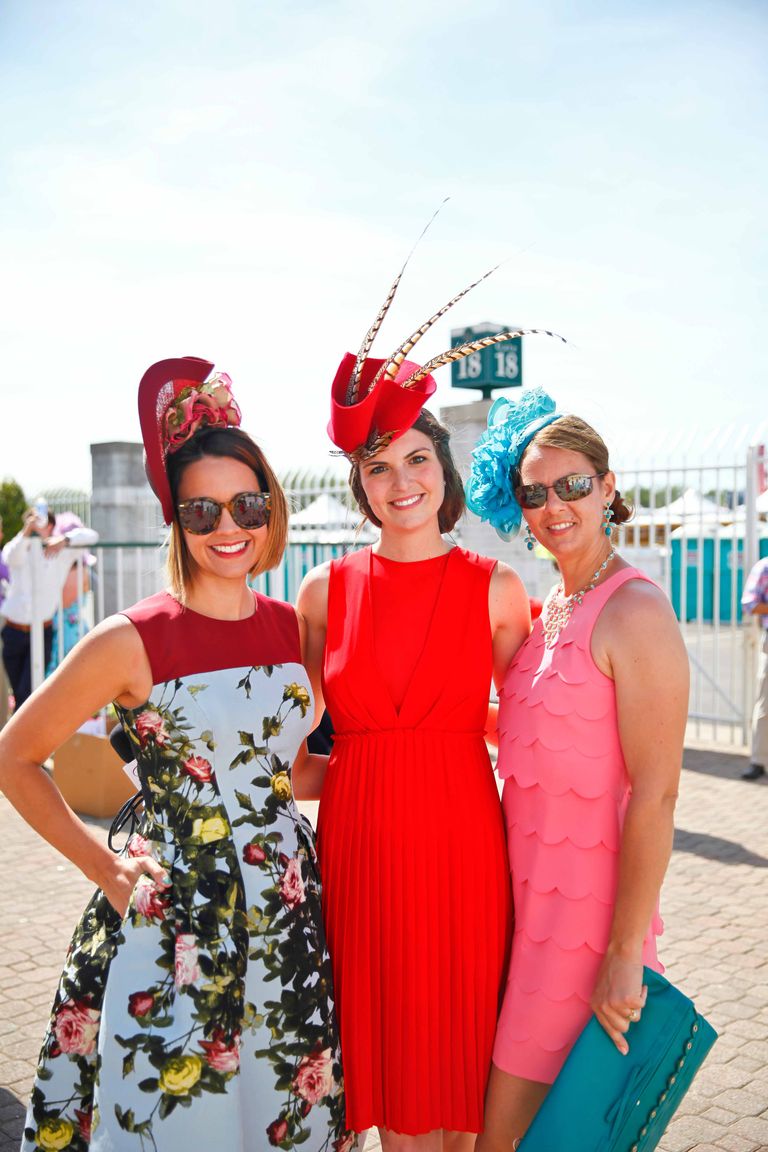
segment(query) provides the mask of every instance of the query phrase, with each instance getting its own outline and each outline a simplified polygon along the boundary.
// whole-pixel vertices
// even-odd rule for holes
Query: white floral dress
[[[248,621],[217,621],[183,609],[168,593],[161,593],[127,610],[148,652],[155,686],[146,705],[121,714],[133,742],[145,799],[145,820],[126,848],[132,854],[151,853],[166,869],[167,887],[142,876],[122,920],[97,890],[75,933],[54,1004],[28,1112],[21,1151],[120,1152],[247,1152],[269,1147],[348,1152],[354,1140],[344,1129],[344,1099],[329,965],[320,913],[320,890],[312,831],[294,806],[290,766],[310,724],[311,691],[301,662],[296,616],[290,607],[255,594],[256,612]]]

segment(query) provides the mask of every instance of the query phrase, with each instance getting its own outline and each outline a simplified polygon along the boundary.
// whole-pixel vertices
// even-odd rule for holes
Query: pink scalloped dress
[[[620,837],[631,787],[619,740],[614,681],[596,668],[589,645],[595,623],[608,598],[629,579],[649,580],[640,570],[625,567],[587,594],[552,647],[545,646],[541,617],[535,621],[531,635],[513,659],[500,692],[499,723],[499,775],[505,779],[503,801],[514,896],[515,926],[511,961],[493,1053],[493,1064],[511,1075],[552,1083],[591,1013],[589,1001],[608,942],[617,886]],[[657,909],[644,940],[643,963],[661,972],[654,939],[663,931]]]

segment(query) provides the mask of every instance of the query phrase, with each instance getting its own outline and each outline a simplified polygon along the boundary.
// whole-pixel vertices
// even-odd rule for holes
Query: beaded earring
[[[531,530],[530,526],[526,524],[526,528],[524,536],[524,540],[527,550],[531,551],[535,548],[536,539]]]
[[[611,530],[611,521],[613,520],[614,514],[613,510],[610,505],[606,505],[604,509],[604,517],[601,526],[606,536],[610,538]]]

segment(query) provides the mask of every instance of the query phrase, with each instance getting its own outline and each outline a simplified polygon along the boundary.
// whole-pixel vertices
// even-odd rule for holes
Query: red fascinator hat
[[[145,452],[145,469],[150,486],[160,501],[166,525],[172,523],[174,510],[166,466],[167,456],[178,450],[202,427],[239,427],[241,414],[232,394],[230,377],[223,373],[213,373],[214,363],[195,357],[164,359],[152,365],[145,373],[140,382],[138,400],[140,423]]]
[[[386,360],[368,358],[368,354],[392,302],[409,259],[410,253],[389,292],[357,355],[348,352],[342,360],[332,384],[331,409],[328,433],[334,444],[354,460],[374,454],[413,426],[426,402],[436,389],[436,383],[431,373],[439,367],[459,360],[483,348],[529,334],[556,334],[535,329],[517,329],[479,338],[442,353],[421,366],[405,358],[424,334],[457,302],[492,273],[492,269],[460,292],[424,323]]]

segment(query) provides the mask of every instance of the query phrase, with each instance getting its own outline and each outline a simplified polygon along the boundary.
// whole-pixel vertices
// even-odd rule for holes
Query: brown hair
[[[184,532],[178,520],[177,495],[182,475],[188,465],[205,457],[232,458],[245,464],[256,474],[260,491],[269,491],[271,498],[266,544],[263,552],[249,574],[253,577],[278,565],[285,550],[288,527],[288,510],[286,498],[281,485],[262,452],[249,435],[239,428],[207,428],[195,434],[175,453],[168,455],[166,463],[169,483],[174,506],[174,518],[171,525],[167,561],[167,571],[172,594],[183,604],[186,599],[186,591],[194,574]]]
[[[534,444],[539,447],[549,447],[578,452],[588,459],[596,472],[601,474],[611,470],[609,460],[608,448],[598,432],[582,419],[573,415],[564,415],[538,431],[533,437],[520,458],[514,483],[519,483],[519,469],[529,447]],[[613,513],[612,524],[617,525],[627,522],[633,514],[633,508],[626,503],[617,488],[610,506]]]
[[[411,427],[427,436],[435,446],[436,456],[442,467],[445,481],[445,491],[444,498],[438,513],[439,530],[442,534],[451,531],[466,509],[463,484],[450,449],[450,432],[435,416],[425,408]],[[353,459],[349,477],[349,483],[355,499],[362,514],[377,527],[381,527],[381,522],[373,513],[368,503],[362,483],[360,467],[362,460]],[[363,458],[370,459],[370,455]]]

